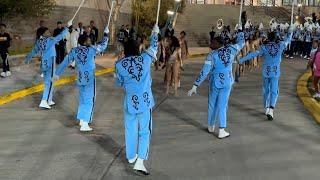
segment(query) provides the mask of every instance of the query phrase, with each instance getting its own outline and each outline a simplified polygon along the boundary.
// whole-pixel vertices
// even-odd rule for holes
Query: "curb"
[[[306,72],[308,73],[304,73],[298,80],[297,85],[297,93],[300,99],[306,108],[311,114],[315,119],[318,124],[320,124],[320,103],[319,103],[313,98],[308,89],[307,82],[308,84],[308,80],[311,75],[311,72]]]
[[[45,84],[41,83],[34,86],[27,88],[15,91],[16,92],[9,93],[5,95],[0,96],[0,106],[11,102],[22,98],[36,93],[40,92],[44,90],[44,85]],[[55,82],[54,85],[55,87],[64,85],[70,83],[75,82],[76,80],[76,76],[67,76],[69,77],[64,77]],[[97,70],[95,74],[97,75],[95,76],[99,76],[107,74],[114,72],[114,68],[107,68],[105,69]]]

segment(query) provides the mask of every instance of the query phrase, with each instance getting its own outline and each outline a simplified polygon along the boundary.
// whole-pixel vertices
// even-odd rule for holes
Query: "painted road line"
[[[0,96],[0,106],[6,104],[24,97],[27,96],[40,92],[44,90],[44,84],[42,83],[31,87],[19,90],[12,93],[7,94]],[[64,77],[60,79],[53,84],[56,86],[61,86],[66,84],[71,83],[76,81],[76,76],[67,76],[69,77]],[[105,69],[97,70],[95,74],[97,75],[95,76],[99,76],[107,74],[114,72],[114,68],[107,68]]]
[[[311,72],[306,72],[308,73],[304,73],[299,79],[297,83],[297,93],[304,105],[307,109],[312,115],[315,118],[316,122],[320,124],[320,104],[313,98],[308,89],[308,85],[307,87],[309,77],[311,76]]]

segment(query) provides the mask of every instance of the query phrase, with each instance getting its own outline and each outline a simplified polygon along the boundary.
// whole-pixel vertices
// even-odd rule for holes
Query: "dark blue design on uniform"
[[[84,77],[87,82],[88,83],[90,79],[89,76],[89,72],[87,71],[85,71],[84,74],[85,77]]]
[[[139,101],[138,96],[134,95],[133,97],[132,95],[133,106],[137,111],[138,109]]]
[[[280,46],[279,45],[274,43],[271,43],[267,45],[268,54],[272,57],[274,58],[275,57],[278,55]]]
[[[42,38],[41,38],[38,40],[39,46],[40,51],[43,52],[46,50],[47,46],[47,39],[49,38],[44,37]]]
[[[226,68],[230,62],[230,58],[231,50],[228,48],[221,48],[223,49],[218,50],[218,54],[219,58],[223,61],[223,63],[225,66]]]
[[[221,80],[219,80],[222,86],[224,84],[225,76],[224,78],[224,73],[219,73],[219,79]]]
[[[146,91],[143,95],[144,99],[144,102],[148,104],[149,107],[150,103],[149,95]]]
[[[137,56],[133,57],[123,60],[122,63],[123,68],[125,68],[131,76],[132,78],[138,80],[136,81],[140,81],[143,74],[143,58],[140,56]]]
[[[277,66],[273,66],[273,71],[275,74],[276,75],[277,75],[277,71],[278,67]]]
[[[89,50],[90,49],[84,46],[81,46],[75,49],[76,52],[76,55],[79,61],[82,65],[85,65],[86,64]]]

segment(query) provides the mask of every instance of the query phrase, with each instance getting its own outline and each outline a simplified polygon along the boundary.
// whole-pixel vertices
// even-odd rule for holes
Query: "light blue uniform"
[[[51,80],[53,76],[55,64],[56,53],[55,44],[56,44],[65,37],[68,32],[68,28],[65,28],[58,36],[54,37],[42,37],[36,41],[35,47],[32,50],[27,56],[26,58],[26,62],[29,62],[34,56],[39,55],[41,56],[41,71],[43,72],[44,78],[44,90],[42,98],[42,100],[51,101],[52,101],[53,95],[53,84]]]
[[[151,74],[151,65],[154,59],[156,59],[158,38],[158,34],[153,33],[151,37],[151,46],[143,53],[139,56],[126,57],[117,61],[115,65],[117,78],[116,80],[116,84],[124,88],[125,95],[124,100],[124,118],[125,130],[126,152],[127,159],[133,159],[137,153],[138,157],[145,160],[148,158],[149,149],[149,145],[152,129],[152,109],[155,104],[151,88],[152,83]]]
[[[71,63],[75,60],[78,73],[77,78],[77,83],[79,90],[79,102],[77,118],[78,120],[82,120],[89,123],[92,121],[93,114],[96,95],[96,91],[95,68],[96,70],[95,62],[95,58],[98,53],[104,52],[107,47],[108,43],[108,38],[105,34],[102,41],[97,45],[93,45],[88,47],[86,46],[81,46],[73,48],[63,61],[58,67],[56,71],[56,75],[59,76],[63,73],[64,69]]]
[[[232,86],[234,82],[232,71],[232,65],[239,51],[243,48],[245,44],[244,33],[241,32],[237,34],[237,44],[233,45],[228,45],[217,50],[211,51],[207,57],[204,65],[198,77],[194,83],[195,86],[200,86],[205,79],[210,73],[209,82],[209,87],[208,110],[208,126],[213,126],[215,123],[215,119],[219,117],[220,128],[226,128],[227,124],[226,125],[227,115],[227,110],[228,102]]]
[[[263,64],[262,70],[263,80],[263,102],[264,108],[268,108],[271,107],[275,108],[278,96],[279,90],[278,84],[280,75],[281,74],[280,69],[281,60],[283,52],[291,41],[292,37],[292,33],[288,33],[286,38],[285,41],[281,41],[278,43],[272,42],[262,45],[258,51],[252,52],[251,52],[246,56],[240,59],[240,63],[250,60],[258,56],[263,56],[264,59]]]

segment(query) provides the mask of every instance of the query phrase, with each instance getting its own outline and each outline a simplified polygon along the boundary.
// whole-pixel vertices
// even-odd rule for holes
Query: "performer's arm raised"
[[[293,33],[291,29],[291,27],[287,35],[287,36],[283,42],[284,46],[286,47],[291,43],[293,35]]]
[[[97,54],[101,53],[105,51],[108,45],[109,40],[108,35],[109,37],[109,29],[107,26],[104,31],[104,35],[102,40],[98,45],[94,46],[96,50],[96,54]]]
[[[156,61],[157,61],[157,57],[158,45],[158,35],[160,31],[158,26],[156,25],[155,25],[152,32],[151,36],[151,40],[150,47],[144,52],[146,53],[150,56]]]

